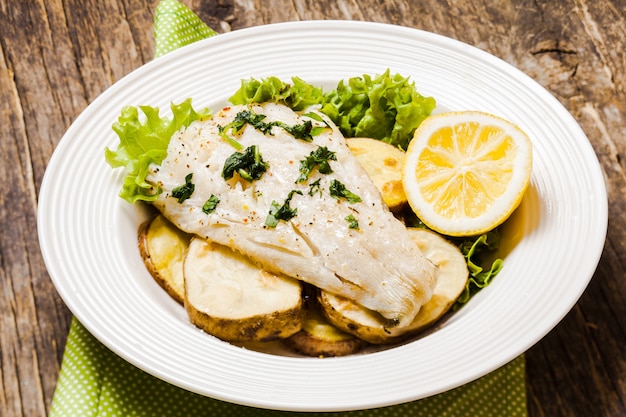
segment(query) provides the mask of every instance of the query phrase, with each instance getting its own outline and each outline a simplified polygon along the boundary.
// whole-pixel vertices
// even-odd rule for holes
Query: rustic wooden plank
[[[79,76],[64,14],[63,4],[56,2],[38,3],[12,2],[1,6],[3,51],[2,103],[9,106],[2,109],[3,126],[11,129],[3,129],[2,152],[2,213],[0,217],[3,229],[0,239],[3,260],[2,343],[3,405],[3,415],[18,415],[46,416],[54,390],[70,318],[69,312],[56,293],[43,264],[39,250],[36,232],[36,191],[40,185],[45,167],[56,144],[71,121],[88,103],[93,96],[87,98]]]
[[[41,147],[32,147],[28,140],[28,132],[43,139],[42,134],[52,130],[47,116],[55,112],[48,109],[37,112],[25,106],[24,98],[37,95],[35,87],[40,87],[42,95],[51,91],[44,71],[38,71],[37,65],[42,57],[42,51],[32,35],[26,32],[33,29],[33,14],[43,10],[38,7],[34,10],[11,10],[1,21],[6,22],[12,18],[16,19],[3,35],[0,87],[0,117],[3,127],[0,144],[1,178],[0,192],[2,203],[0,210],[0,222],[2,229],[0,236],[0,250],[2,262],[2,297],[0,305],[2,351],[3,403],[4,415],[25,415],[46,416],[46,399],[50,399],[55,386],[61,356],[67,330],[67,310],[58,297],[46,273],[38,247],[36,229],[36,184],[40,179],[53,145],[50,141],[42,140],[37,144]],[[31,112],[38,113],[30,127],[24,120]],[[33,42],[29,46],[20,45],[24,38]],[[27,86],[20,86],[20,82],[27,82]],[[54,103],[54,97],[50,95],[50,103]]]
[[[527,370],[529,378],[529,410],[532,415],[560,416],[599,415],[625,415],[624,386],[615,383],[624,379],[625,369],[623,354],[626,335],[623,320],[626,315],[624,304],[626,294],[624,269],[626,248],[624,241],[626,217],[624,162],[620,156],[624,154],[625,146],[623,139],[626,113],[624,87],[624,2],[598,4],[579,0],[572,5],[575,13],[558,17],[569,20],[557,23],[556,27],[569,29],[549,42],[540,43],[533,52],[541,65],[534,71],[528,71],[553,93],[571,112],[586,133],[604,169],[609,197],[609,212],[610,224],[604,253],[592,282],[578,304],[562,323],[527,354]]]
[[[128,22],[129,29],[137,52],[139,62],[144,63],[152,60],[154,53],[154,33],[152,29],[154,20],[154,11],[158,5],[158,0],[123,0],[123,16]]]
[[[17,363],[15,350],[18,340],[15,313],[15,303],[12,289],[9,285],[10,261],[3,248],[5,244],[0,240],[0,278],[2,285],[2,298],[0,298],[0,342],[1,352],[0,405],[5,414],[17,415],[21,410],[21,402],[19,394],[19,381],[17,377]],[[9,154],[4,148],[9,146],[5,143],[9,137],[8,134],[19,135],[23,128],[18,112],[12,110],[19,109],[19,105],[14,83],[14,72],[5,59],[5,53],[0,43],[0,123],[6,127],[0,134],[0,175],[4,178],[10,176],[9,168],[13,162],[7,158]],[[9,221],[8,208],[2,193],[0,208],[0,225],[4,225]],[[0,191],[5,191],[4,186]]]
[[[42,382],[40,376],[38,363],[33,361],[33,357],[37,359],[36,344],[41,338],[40,328],[31,325],[36,322],[36,308],[30,286],[29,261],[25,245],[27,241],[34,241],[27,235],[33,231],[34,219],[23,215],[32,214],[33,200],[32,190],[28,183],[32,178],[32,173],[24,172],[23,159],[24,149],[19,132],[24,130],[21,121],[12,117],[5,107],[15,103],[15,91],[8,77],[1,77],[0,84],[3,104],[0,119],[4,126],[9,128],[5,131],[19,135],[3,137],[0,147],[0,175],[3,180],[0,189],[3,203],[0,209],[0,222],[3,226],[0,236],[0,258],[2,286],[2,297],[0,301],[0,317],[1,327],[0,342],[2,346],[2,375],[3,383],[2,401],[6,407],[16,413],[23,411],[35,415],[43,415],[42,401],[35,401],[25,405],[21,398],[42,399]],[[6,67],[4,61],[0,67],[4,74],[10,74]],[[19,170],[13,169],[16,163],[21,165]]]
[[[324,2],[325,4],[321,5],[313,0],[298,0],[294,2],[299,16],[301,20],[328,20],[332,19],[343,20],[363,20],[365,19],[358,1],[354,0],[339,1],[335,2],[331,1]]]

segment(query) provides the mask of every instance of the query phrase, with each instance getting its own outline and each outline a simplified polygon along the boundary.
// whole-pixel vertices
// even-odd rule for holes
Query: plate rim
[[[48,215],[45,204],[51,197],[48,192],[54,178],[48,169],[53,172],[62,156],[63,150],[70,145],[70,139],[80,128],[85,114],[89,115],[90,109],[97,106],[123,85],[161,65],[195,53],[215,44],[220,44],[260,33],[281,32],[303,28],[322,28],[326,30],[337,29],[349,31],[357,31],[366,28],[374,32],[377,30],[407,33],[418,34],[425,39],[436,39],[459,48],[465,48],[474,55],[497,65],[523,79],[566,113],[569,117],[569,128],[579,129],[579,134],[586,138],[585,134],[568,111],[546,90],[524,73],[497,57],[475,47],[454,39],[419,29],[376,22],[323,20],[318,21],[284,22],[241,29],[203,40],[179,49],[146,64],[133,71],[108,88],[91,103],[72,124],[55,149],[46,169],[39,194],[38,216],[38,232],[44,262],[49,271],[55,271],[54,263],[49,246],[51,242],[46,230]],[[568,308],[562,307],[562,313],[558,321],[536,333],[534,338],[519,346],[515,355],[509,354],[491,361],[490,366],[475,370],[468,370],[452,384],[439,384],[438,388],[424,394],[428,396],[436,394],[466,383],[496,369],[523,352],[547,334],[571,309],[582,294],[592,277],[603,250],[603,244],[597,246],[591,256],[592,262],[585,273],[589,275],[585,285],[581,287],[577,297],[572,299]],[[109,348],[129,362],[160,378],[191,391],[198,392],[197,387],[172,377],[165,372],[146,369],[138,358],[120,348],[109,334],[96,324],[94,320],[87,318],[70,293],[60,291],[59,293],[76,318],[98,339]],[[383,402],[372,400],[366,404],[352,404],[341,407],[326,408],[323,404],[313,407],[295,408],[287,403],[277,403],[270,400],[264,402],[260,399],[248,400],[235,395],[213,393],[212,397],[235,403],[260,407],[296,411],[336,411],[384,406],[417,399],[406,393],[391,401],[387,400]],[[603,217],[597,222],[600,230],[596,240],[604,242],[608,223],[608,202],[607,198],[596,204]],[[50,273],[51,278],[56,287],[63,278]],[[587,152],[591,151],[595,158],[595,153],[587,138]],[[606,197],[606,187],[598,192]],[[601,168],[596,156],[597,168],[601,175]],[[585,146],[582,141],[579,146]],[[205,391],[200,394],[208,395]]]

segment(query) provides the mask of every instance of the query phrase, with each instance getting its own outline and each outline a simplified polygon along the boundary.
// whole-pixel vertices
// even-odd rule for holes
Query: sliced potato
[[[351,334],[342,331],[331,325],[328,321],[320,312],[320,307],[316,302],[314,306],[310,306],[307,310],[302,330],[285,339],[284,343],[293,350],[304,355],[316,357],[328,357],[343,356],[353,354],[359,351],[365,344],[365,342]]]
[[[373,344],[380,344],[396,342],[420,332],[434,323],[448,311],[465,287],[469,274],[464,257],[458,248],[436,233],[423,229],[409,228],[412,237],[426,257],[439,267],[439,278],[434,290],[432,298],[421,308],[413,322],[408,326],[400,328],[394,326],[377,313],[367,309],[347,299],[322,291],[319,297],[320,303],[330,322],[341,329]]]
[[[409,228],[412,237],[424,255],[434,263],[440,269],[440,276],[436,285],[430,301],[423,305],[411,326],[412,330],[417,331],[422,330],[434,323],[449,310],[465,288],[469,277],[469,272],[466,261],[459,248],[437,233],[425,229],[415,228]]]
[[[402,183],[402,167],[405,153],[398,148],[390,144],[377,140],[369,138],[347,138],[346,142],[348,146],[357,159],[360,164],[381,193],[383,200],[391,210],[396,210],[404,206],[407,202]]]
[[[338,328],[363,340],[373,344],[382,344],[394,342],[395,335],[391,332],[393,327],[390,323],[386,323],[383,317],[376,312],[363,307],[349,299],[329,293],[325,291],[321,291],[319,297],[319,301],[325,314],[330,322]]]
[[[185,292],[185,306],[191,322],[208,333],[227,341],[237,342],[266,341],[288,337],[302,329],[303,314],[302,287],[299,281],[289,277],[271,274],[258,267],[245,257],[227,247],[198,238],[192,238],[184,262]]]
[[[147,269],[158,284],[174,299],[183,305],[184,299],[183,261],[191,237],[177,228],[161,215],[156,215],[143,223],[138,230],[138,244],[141,256]]]

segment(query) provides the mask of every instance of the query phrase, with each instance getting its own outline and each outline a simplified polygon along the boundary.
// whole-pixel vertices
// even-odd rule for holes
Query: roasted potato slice
[[[173,299],[182,304],[184,300],[183,260],[191,237],[174,226],[163,216],[159,214],[150,218],[141,225],[138,230],[138,245],[144,264],[154,279]]]
[[[376,312],[363,307],[349,299],[329,293],[325,291],[320,291],[319,300],[324,312],[330,323],[342,330],[372,344],[380,344],[391,343],[398,339],[400,335],[392,333],[393,327],[393,323],[388,323],[381,315]]]
[[[373,344],[382,344],[396,342],[415,334],[430,326],[446,313],[464,289],[469,275],[466,262],[460,250],[454,245],[439,235],[425,229],[409,228],[412,237],[427,258],[440,268],[439,278],[430,301],[423,305],[413,322],[408,326],[400,328],[394,326],[377,313],[367,309],[347,299],[322,291],[319,296],[320,303],[330,322],[341,329]]]
[[[377,140],[369,138],[347,138],[346,142],[351,151],[355,156],[360,164],[381,193],[383,200],[391,210],[396,211],[405,205],[407,201],[402,182],[402,167],[404,159],[404,152],[398,148],[390,144]]]
[[[185,306],[191,322],[205,331],[223,340],[233,342],[250,342],[267,341],[288,337],[301,330],[304,315],[301,283],[290,277],[275,275],[263,270],[242,255],[227,247],[198,238],[192,238],[184,261],[185,295]]]
[[[302,329],[298,332],[283,341],[285,344],[296,352],[304,355],[316,357],[330,357],[351,355],[359,351],[365,344],[365,342],[351,334],[342,331],[330,324],[320,311],[320,307],[316,300],[310,300],[313,301],[306,310],[306,314]]]

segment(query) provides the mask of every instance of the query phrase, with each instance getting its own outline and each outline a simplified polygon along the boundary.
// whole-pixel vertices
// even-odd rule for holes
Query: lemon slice
[[[492,114],[474,111],[444,113],[430,116],[418,127],[406,153],[403,171],[403,186],[411,208],[426,225],[436,231],[449,236],[470,236],[484,233],[494,228],[506,220],[519,204],[529,184],[532,164],[532,144],[527,135],[513,123]]]

